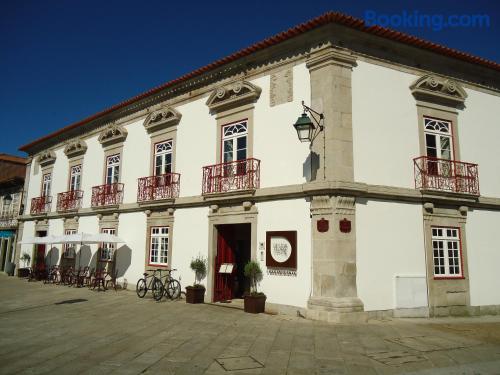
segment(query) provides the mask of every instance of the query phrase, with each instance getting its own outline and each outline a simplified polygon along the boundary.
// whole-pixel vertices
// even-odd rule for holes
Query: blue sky
[[[4,1],[0,14],[0,126],[4,130],[0,142],[0,152],[22,155],[17,149],[24,144],[208,63],[269,36],[330,10],[344,12],[363,19],[368,11],[375,11],[377,15],[399,15],[403,12],[445,16],[481,14],[489,15],[490,27],[455,27],[436,31],[429,27],[396,27],[396,29],[495,61],[500,62],[500,52],[498,40],[500,36],[500,2],[483,0],[441,1],[344,1],[322,0],[294,1],[181,1],[59,1]]]

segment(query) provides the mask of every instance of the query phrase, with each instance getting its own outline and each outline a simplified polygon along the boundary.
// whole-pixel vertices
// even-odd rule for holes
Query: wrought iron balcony
[[[260,160],[252,158],[242,160],[218,164],[203,167],[203,180],[202,193],[203,195],[229,192],[234,191],[257,190],[260,186]]]
[[[81,207],[81,203],[83,195],[83,191],[79,190],[74,190],[72,191],[63,192],[58,194],[57,203],[57,211],[60,212],[70,211],[77,210]]]
[[[459,161],[434,158],[425,156],[414,158],[415,188],[423,190],[434,190],[468,194],[479,196],[480,194],[479,188],[478,165]]]
[[[138,179],[138,189],[137,202],[144,202],[167,199],[173,199],[179,197],[180,179],[180,174],[175,173],[162,174],[164,175],[144,177]]]
[[[91,207],[98,207],[118,205],[122,203],[123,196],[124,183],[114,183],[113,184],[109,184],[97,186],[93,186],[92,190]]]
[[[38,215],[45,214],[49,212],[50,212],[51,208],[52,197],[50,196],[40,196],[42,197],[32,198],[30,211],[31,215]]]
[[[12,212],[10,213],[4,214],[0,216],[0,228],[7,228],[16,227],[18,222],[17,219],[17,215]]]

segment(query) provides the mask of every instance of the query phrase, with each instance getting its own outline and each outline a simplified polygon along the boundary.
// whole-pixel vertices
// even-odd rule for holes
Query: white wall
[[[264,278],[259,288],[266,294],[268,302],[302,307],[306,307],[311,290],[311,229],[310,210],[309,203],[301,199],[259,203],[257,205],[258,210],[257,239],[257,256],[264,273]],[[261,260],[261,252],[258,247],[260,243],[266,244],[266,231],[286,231],[289,230],[297,230],[297,271],[296,276],[286,276],[270,275],[267,271],[265,264],[265,249],[263,260]]]
[[[383,185],[414,188],[413,158],[419,156],[418,121],[416,103],[410,91],[409,86],[417,77],[412,75],[358,60],[358,66],[353,69],[352,78],[352,91],[354,171],[355,181]]]
[[[28,238],[29,237],[34,237],[35,235],[35,225],[34,221],[26,221],[28,222],[24,222],[22,238],[18,238],[18,241],[24,240]],[[24,243],[21,247],[20,253],[19,257],[21,258],[24,253],[26,253],[31,257],[32,257],[33,247],[33,245],[28,244],[24,245]],[[26,263],[26,264],[22,261],[20,259],[19,263],[18,268],[25,267],[30,267],[33,263],[33,259],[31,259],[30,263]]]
[[[104,158],[104,152],[102,146],[98,140],[98,136],[94,136],[85,140],[88,148],[84,156],[82,171],[82,175],[81,188],[83,191],[82,208],[91,207],[92,187],[97,186],[103,184]]]
[[[150,137],[143,126],[144,118],[126,126],[128,133],[127,139],[124,143],[121,165],[121,182],[124,183],[124,192],[123,203],[132,203],[137,201],[137,196],[138,178],[145,177],[150,175],[150,166],[151,144]]]
[[[479,164],[479,182],[481,195],[496,197],[500,197],[500,149],[497,142],[500,138],[500,97],[483,93],[474,90],[466,89],[468,96],[465,102],[466,108],[460,112],[458,119],[459,138],[461,157],[462,161]]]
[[[261,161],[261,168],[260,173],[261,181],[260,186],[265,187],[295,184],[301,184],[306,182],[303,171],[303,164],[309,156],[309,143],[300,143],[293,125],[302,112],[301,100],[310,105],[310,83],[309,72],[304,63],[293,68],[293,101],[270,107],[270,76],[265,76],[250,82],[262,88],[261,96],[255,106],[254,117],[254,137],[253,141],[254,149],[253,156]]]
[[[199,254],[208,258],[208,207],[202,207],[200,208],[193,208],[176,210],[173,234],[172,259],[172,267],[177,269],[173,276],[181,281],[182,291],[186,286],[194,284],[194,274],[190,267],[191,260]],[[207,278],[201,283],[207,286]]]
[[[142,212],[120,214],[118,231],[117,235],[125,241],[125,244],[120,244],[117,248],[116,261],[116,265],[119,275],[118,281],[123,282],[125,278],[129,289],[134,289],[138,279],[141,278],[144,271],[146,238],[146,215]]]
[[[500,216],[498,211],[474,210],[468,213],[466,228],[466,235],[467,247],[471,305],[475,306],[482,305],[500,305],[500,245],[496,238],[496,234],[500,225]]]
[[[181,174],[180,191],[180,196],[186,196],[201,195],[202,187],[202,167],[216,163],[215,159],[217,148],[216,136],[217,132],[215,116],[211,116],[208,111],[208,107],[205,104],[207,96],[195,101],[175,108],[182,114],[182,118],[178,126],[177,133],[176,160],[176,172]]]
[[[363,302],[366,311],[391,309],[395,308],[395,279],[396,275],[413,276],[426,276],[422,213],[420,205],[414,204],[393,203],[369,200],[366,204],[356,203],[357,281],[358,295]]]

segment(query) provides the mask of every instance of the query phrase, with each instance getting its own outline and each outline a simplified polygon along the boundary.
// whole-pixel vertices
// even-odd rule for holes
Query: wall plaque
[[[342,233],[350,233],[351,231],[351,221],[345,218],[342,220],[340,220],[339,224],[339,228]]]
[[[318,232],[322,232],[320,233],[327,232],[329,229],[329,221],[323,218],[321,218],[321,219],[317,221],[317,228]]]
[[[268,231],[266,234],[266,267],[288,268],[295,269],[297,268],[297,250],[296,246],[297,238],[297,231]]]

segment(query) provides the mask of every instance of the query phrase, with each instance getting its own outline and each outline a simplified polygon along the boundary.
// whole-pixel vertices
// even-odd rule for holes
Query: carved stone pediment
[[[165,107],[153,112],[147,116],[144,122],[144,127],[149,133],[164,129],[168,127],[177,125],[180,121],[182,116],[179,112],[174,109],[170,107]]]
[[[56,156],[54,152],[50,150],[45,150],[38,156],[37,160],[39,164],[43,167],[53,164],[56,160]]]
[[[87,147],[85,141],[78,139],[77,140],[73,140],[66,144],[65,149],[64,147],[64,152],[68,158],[69,158],[85,154]]]
[[[216,113],[225,110],[240,106],[246,104],[255,102],[259,99],[261,92],[261,88],[247,81],[239,81],[230,85],[219,87],[212,92],[206,103],[212,113]]]
[[[453,80],[434,75],[425,75],[414,82],[410,87],[410,89],[414,97],[418,100],[422,100],[455,107],[463,105],[467,95],[465,91],[460,84]]]
[[[127,133],[126,129],[118,125],[114,124],[109,124],[104,128],[100,134],[98,139],[101,144],[105,146],[116,143],[125,141],[128,133]]]

